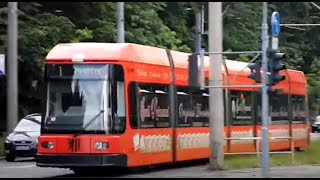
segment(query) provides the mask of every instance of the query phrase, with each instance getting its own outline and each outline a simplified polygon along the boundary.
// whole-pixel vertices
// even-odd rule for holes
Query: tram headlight
[[[53,149],[55,147],[54,143],[50,142],[48,144],[48,148],[51,149]]]
[[[40,144],[43,146],[41,147],[48,149],[53,149],[55,146],[53,142],[44,142]]]
[[[106,142],[96,142],[95,147],[97,148],[95,149],[101,150],[105,150],[109,148],[109,144]]]

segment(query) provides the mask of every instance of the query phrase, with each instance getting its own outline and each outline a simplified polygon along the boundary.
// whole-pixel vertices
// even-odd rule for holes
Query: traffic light
[[[275,49],[268,49],[268,70],[270,74],[268,79],[269,79],[268,85],[271,86],[272,86],[280,82],[281,81],[285,80],[285,76],[279,74],[280,71],[286,69],[285,65],[282,62],[282,60],[286,58],[286,57],[285,53],[281,53],[279,50]]]
[[[254,62],[248,64],[248,68],[250,68],[251,72],[252,73],[248,75],[248,77],[254,80],[256,81],[254,82],[261,83],[261,72],[260,74],[261,70],[260,72],[261,66],[261,58],[257,58]]]
[[[188,66],[189,70],[189,86],[192,87],[197,87],[199,86],[198,77],[198,55],[196,54],[192,54],[191,56],[190,54],[188,60],[189,64],[188,62],[189,68]]]

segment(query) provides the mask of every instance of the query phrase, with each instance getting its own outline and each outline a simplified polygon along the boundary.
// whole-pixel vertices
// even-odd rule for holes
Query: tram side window
[[[251,125],[253,124],[252,105],[253,99],[252,92],[238,91],[232,91],[230,92],[231,104],[232,124],[233,125]]]
[[[170,122],[169,109],[169,97],[168,86],[164,85],[155,84],[131,83],[130,88],[130,121],[131,127],[135,129],[139,127],[142,128],[167,128],[171,126]]]
[[[293,119],[294,123],[302,123],[306,122],[306,106],[305,97],[303,96],[292,96],[292,109]]]
[[[281,96],[280,99],[280,120],[283,120],[289,122],[289,96],[288,94],[285,94]]]
[[[278,123],[285,124],[289,123],[288,98],[288,94],[284,94],[278,95],[274,92],[272,92],[269,96],[269,110],[272,123]]]
[[[200,94],[198,94],[200,98],[196,105],[196,119],[199,119],[202,123],[203,121],[203,126],[208,127],[209,127],[209,94],[208,89],[205,90],[200,92]]]
[[[157,86],[153,86],[153,91],[154,95],[153,100],[153,104],[151,101],[151,106],[153,109],[151,108],[151,112],[153,112],[155,114],[153,115],[155,122],[156,120],[155,125],[157,128],[167,128],[171,126],[170,119],[170,103],[169,88],[168,86],[160,85],[155,85]]]
[[[177,87],[177,98],[178,104],[177,102],[178,110],[178,125],[181,127],[191,127],[192,117],[194,116],[194,112],[192,110],[191,100],[193,100],[190,97],[190,93],[187,87]]]
[[[208,104],[209,100],[209,96],[207,91],[190,91],[189,87],[184,87],[180,86],[182,87],[177,87],[178,113],[178,123],[179,127],[208,127],[209,125],[209,108]]]

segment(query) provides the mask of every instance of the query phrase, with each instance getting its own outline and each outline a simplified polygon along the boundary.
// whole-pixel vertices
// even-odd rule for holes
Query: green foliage
[[[76,32],[77,37],[73,40],[70,42],[79,42],[89,40],[93,38],[93,35],[92,30],[90,30],[87,28],[83,29],[77,29]]]
[[[258,2],[253,2],[249,3],[245,2],[233,2],[231,3],[224,3],[224,7],[229,7],[225,14],[223,21],[224,21],[224,33],[223,31],[224,39],[224,49],[230,49],[233,51],[251,51],[256,50],[260,47],[261,37],[261,29],[260,31],[262,16],[262,3]]]
[[[176,32],[171,30],[168,26],[164,25],[162,20],[158,14],[159,11],[163,11],[166,4],[164,3],[139,3],[136,2],[132,3],[126,3],[126,10],[127,14],[126,19],[127,30],[126,35],[127,41],[130,42],[164,48],[183,51],[189,51],[190,53],[190,49],[185,45],[183,45],[181,40],[176,36],[178,36]]]

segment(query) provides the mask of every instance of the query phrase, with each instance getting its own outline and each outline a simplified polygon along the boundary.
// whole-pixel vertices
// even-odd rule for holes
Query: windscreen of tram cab
[[[46,93],[46,115],[42,130],[43,133],[78,133],[80,132],[84,134],[122,134],[125,130],[125,101],[124,78],[124,73],[123,68],[119,65],[47,65],[46,70],[46,80],[47,84]]]

